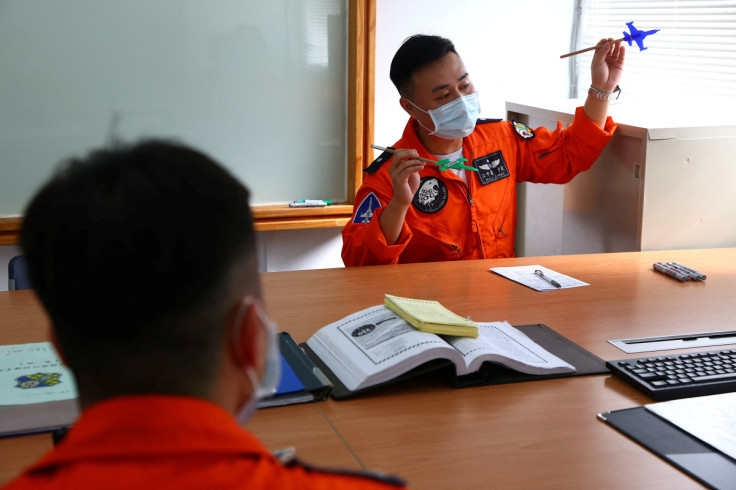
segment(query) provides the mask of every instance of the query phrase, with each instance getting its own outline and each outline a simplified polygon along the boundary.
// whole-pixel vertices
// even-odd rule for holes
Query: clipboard
[[[710,488],[733,488],[736,477],[736,461],[693,436],[649,411],[643,406],[597,414],[598,418],[650,451]]]
[[[430,361],[391,380],[359,390],[353,391],[347,388],[339,379],[305,343],[300,345],[311,359],[329,379],[333,386],[330,396],[336,400],[344,400],[399,382],[429,375],[445,380],[451,387],[458,388],[528,381],[609,373],[603,360],[543,324],[514,326],[535,342],[553,354],[575,367],[576,372],[541,375],[532,375],[516,371],[497,364],[485,362],[479,371],[465,376],[456,376],[454,364],[450,361],[442,359]]]

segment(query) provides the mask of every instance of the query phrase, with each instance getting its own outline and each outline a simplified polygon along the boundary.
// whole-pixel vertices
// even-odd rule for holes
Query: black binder
[[[598,414],[599,418],[644,447],[705,485],[711,488],[723,489],[736,487],[736,461],[648,410],[644,406]]]
[[[456,376],[454,363],[447,360],[437,360],[431,361],[389,381],[360,390],[350,391],[339,379],[305,343],[300,345],[311,359],[329,379],[333,386],[331,397],[336,400],[343,400],[381,387],[432,373],[432,376],[444,378],[452,386],[456,388],[509,383],[566,377],[609,373],[604,361],[543,324],[513,326],[535,342],[553,354],[575,367],[576,372],[541,375],[532,375],[516,371],[494,363],[486,362],[477,372],[462,376]]]

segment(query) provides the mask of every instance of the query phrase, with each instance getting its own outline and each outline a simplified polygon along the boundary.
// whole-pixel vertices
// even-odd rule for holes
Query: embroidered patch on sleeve
[[[363,199],[354,215],[353,223],[362,223],[366,224],[369,223],[373,215],[374,210],[382,206],[377,196],[372,191]]]
[[[530,139],[535,136],[534,131],[525,124],[514,120],[512,123],[515,130],[523,139]]]

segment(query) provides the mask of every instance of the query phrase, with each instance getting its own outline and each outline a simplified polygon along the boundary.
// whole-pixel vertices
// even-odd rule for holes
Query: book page
[[[307,341],[307,345],[313,350],[351,391],[392,379],[431,359],[445,357],[462,362],[457,352],[439,336],[417,330],[385,306],[379,305],[361,311],[320,329],[316,334]],[[438,352],[444,350],[444,356]]]
[[[19,405],[73,399],[77,397],[76,384],[72,373],[61,361],[51,343],[47,342],[0,346],[0,405]]]
[[[465,360],[466,364],[466,373],[461,373],[458,369],[458,374],[465,374],[477,371],[484,360],[496,362],[521,372],[532,374],[547,374],[567,372],[574,372],[575,368],[563,360],[554,355],[533,341],[523,333],[506,322],[479,323],[479,337],[474,339],[462,337],[446,337],[447,341],[458,350]]]

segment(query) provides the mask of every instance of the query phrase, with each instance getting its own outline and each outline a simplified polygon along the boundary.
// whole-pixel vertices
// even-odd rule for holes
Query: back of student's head
[[[406,39],[394,56],[390,68],[390,77],[402,97],[409,98],[413,97],[413,87],[411,77],[414,72],[425,65],[437,60],[451,52],[457,54],[453,43],[448,39],[438,36],[417,34]]]
[[[219,367],[225,324],[233,304],[242,294],[260,295],[248,191],[233,176],[204,154],[180,144],[153,140],[132,145],[94,151],[84,158],[67,161],[33,198],[25,212],[20,241],[36,292],[47,310],[64,356],[76,376],[82,397],[97,399],[124,393],[170,393],[202,395]]]

